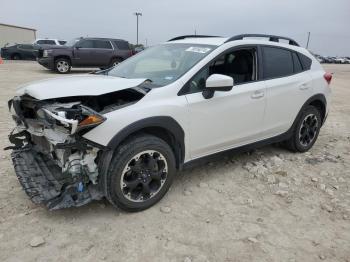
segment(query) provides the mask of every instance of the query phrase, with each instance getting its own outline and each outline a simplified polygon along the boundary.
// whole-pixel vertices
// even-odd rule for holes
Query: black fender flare
[[[139,120],[125,127],[116,134],[114,136],[110,141],[101,156],[101,161],[99,161],[99,165],[100,181],[100,188],[105,195],[107,194],[106,189],[107,175],[111,161],[113,157],[114,152],[117,148],[126,138],[135,133],[142,130],[142,129],[155,127],[158,128],[162,128],[166,130],[173,135],[176,145],[175,156],[177,160],[177,165],[178,169],[181,169],[184,161],[185,151],[185,140],[184,142],[185,135],[184,131],[178,122],[171,117],[167,116],[157,116],[155,117],[151,117]]]
[[[293,132],[298,120],[300,117],[305,108],[315,101],[320,101],[322,102],[326,109],[327,107],[327,101],[324,95],[322,94],[316,94],[309,98],[303,105],[295,118],[293,123],[290,128],[286,133],[286,135],[289,139],[293,134]],[[326,118],[326,115],[323,120],[323,124]]]

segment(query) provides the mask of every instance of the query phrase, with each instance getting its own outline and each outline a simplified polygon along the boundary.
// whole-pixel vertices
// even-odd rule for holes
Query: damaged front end
[[[144,94],[135,91],[136,95],[131,96],[127,99],[117,99],[124,94],[111,94],[98,97],[69,97],[46,100],[38,100],[27,95],[17,96],[9,101],[9,108],[17,127],[9,134],[9,139],[13,146],[6,148],[14,150],[11,155],[16,174],[24,190],[34,203],[46,205],[51,210],[84,205],[93,200],[100,200],[103,196],[102,191],[99,185],[99,161],[106,148],[83,138],[82,135],[107,120],[103,114],[134,103],[141,98]]]

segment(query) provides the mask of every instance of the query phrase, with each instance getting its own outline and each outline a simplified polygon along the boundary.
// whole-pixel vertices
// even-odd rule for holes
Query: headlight
[[[43,53],[43,57],[48,57],[52,52],[52,50],[44,50]]]
[[[44,107],[38,110],[37,111],[38,116],[45,119],[45,114],[56,120],[62,126],[69,130],[70,134],[73,134],[83,129],[94,127],[104,122],[107,119],[93,110],[85,106],[76,103],[72,106],[73,103],[69,104],[57,104],[53,107],[47,106],[45,109]]]
[[[105,121],[105,118],[102,116],[97,114],[93,114],[86,117],[80,122],[79,122],[78,126],[79,128],[86,127],[95,126],[100,124]]]

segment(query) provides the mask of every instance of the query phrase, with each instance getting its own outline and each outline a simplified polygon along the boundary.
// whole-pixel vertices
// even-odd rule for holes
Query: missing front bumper
[[[102,196],[96,188],[92,185],[85,189],[79,180],[75,180],[70,176],[63,174],[60,168],[49,158],[43,154],[39,153],[29,146],[28,148],[15,149],[11,155],[16,174],[22,187],[33,203],[46,205],[51,210],[72,207],[78,207],[86,204],[94,200],[98,200],[102,198]]]

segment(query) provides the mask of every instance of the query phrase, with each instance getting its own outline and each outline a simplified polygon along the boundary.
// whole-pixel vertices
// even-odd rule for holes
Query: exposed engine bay
[[[103,195],[99,185],[99,162],[103,151],[107,150],[104,146],[98,145],[84,139],[82,135],[106,120],[105,114],[133,104],[140,100],[149,90],[138,87],[135,87],[97,96],[73,97],[67,97],[44,100],[38,100],[27,95],[17,96],[9,101],[9,108],[16,123],[16,127],[9,136],[9,140],[14,145],[6,149],[13,149],[12,159],[18,179],[26,192],[34,203],[46,205],[50,210],[83,205],[95,199],[101,199]]]

